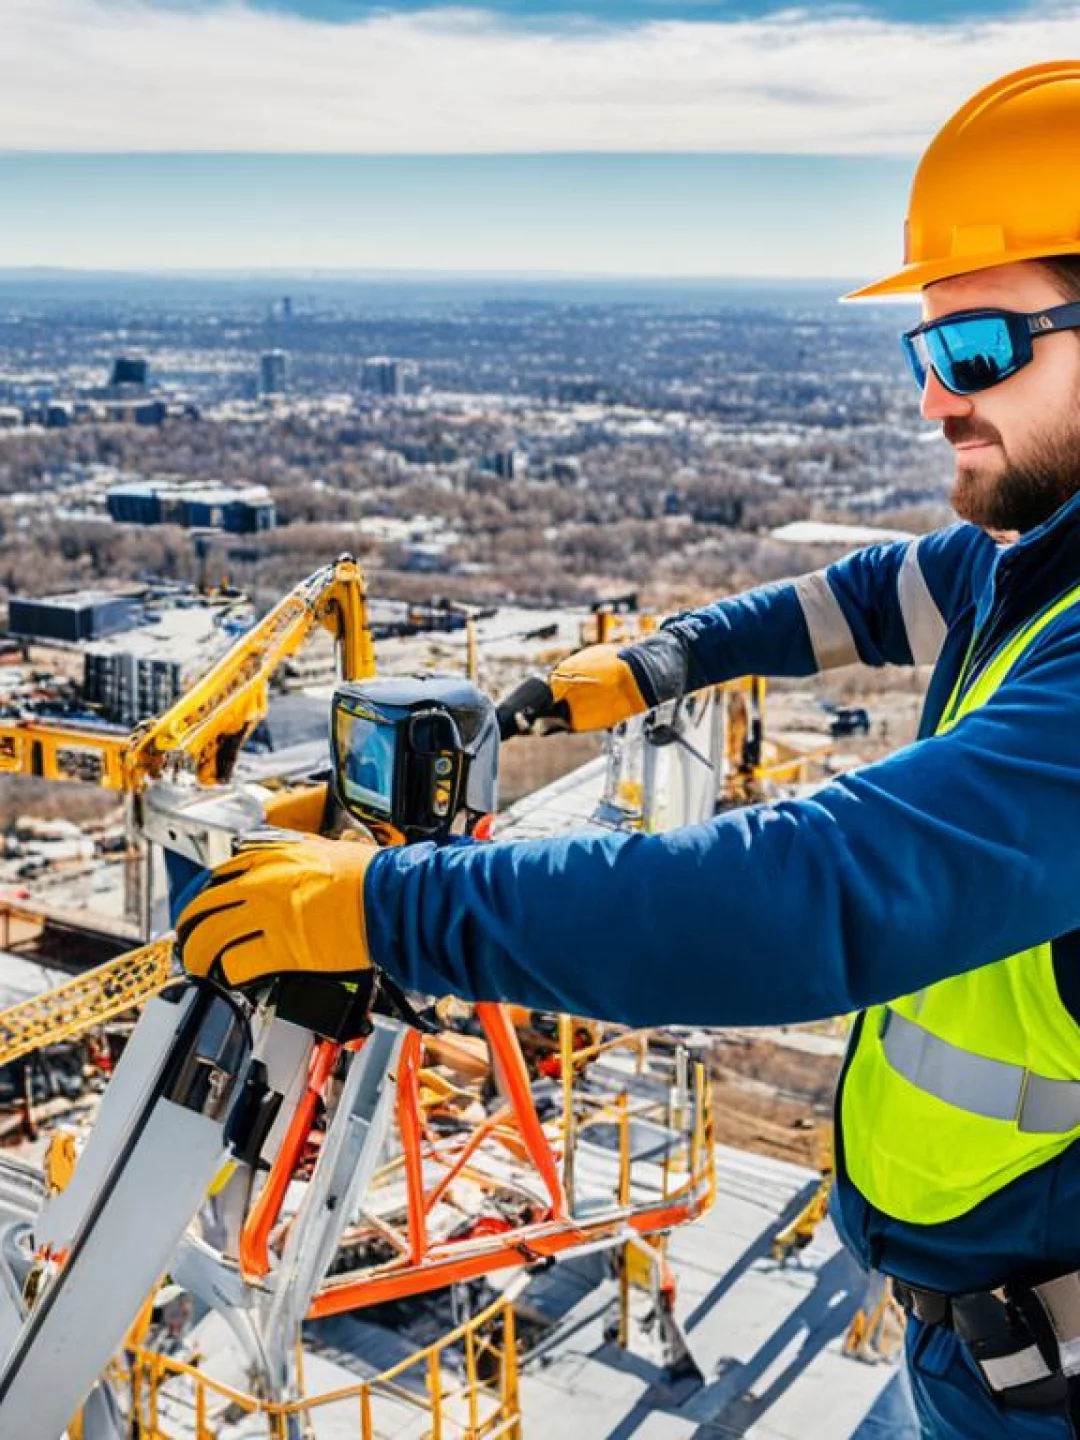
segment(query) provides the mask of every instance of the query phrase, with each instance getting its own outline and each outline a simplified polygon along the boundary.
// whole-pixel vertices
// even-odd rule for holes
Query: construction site
[[[171,929],[178,890],[230,855],[236,839],[270,825],[288,830],[316,796],[357,785],[335,737],[344,705],[462,705],[461,694],[496,693],[583,643],[647,635],[655,622],[635,613],[573,617],[523,632],[474,618],[450,635],[372,639],[363,571],[347,556],[310,576],[249,628],[167,709],[126,733],[39,716],[0,719],[0,775],[56,784],[55,795],[103,799],[90,821],[20,818],[3,870],[0,949],[0,1437],[83,1440],[321,1440],[549,1434],[639,1436],[875,1437],[907,1434],[899,1368],[900,1308],[843,1253],[825,1212],[832,1171],[831,1099],[846,1042],[846,1023],[717,1032],[683,1028],[640,1031],[502,1005],[398,993],[388,982],[332,1001],[297,985],[238,999],[183,980]],[[490,787],[457,797],[475,839],[496,844],[590,827],[656,833],[759,800],[807,793],[860,755],[808,722],[813,696],[771,697],[753,677],[672,702],[603,736],[492,748]],[[331,646],[338,678],[295,679],[317,736],[271,748],[244,748],[281,702],[280,673]],[[155,1084],[182,1121],[157,1134],[146,1116]],[[367,827],[378,843],[409,843],[408,820]],[[322,831],[343,835],[350,821],[325,805]]]

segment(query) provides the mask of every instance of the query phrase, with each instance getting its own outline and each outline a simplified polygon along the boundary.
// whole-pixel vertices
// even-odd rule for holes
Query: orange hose
[[[307,1086],[291,1120],[266,1182],[253,1205],[241,1232],[239,1254],[241,1273],[248,1281],[262,1279],[270,1269],[269,1236],[278,1218],[287,1189],[310,1134],[325,1085],[337,1061],[342,1046],[323,1039],[315,1045],[311,1056]]]

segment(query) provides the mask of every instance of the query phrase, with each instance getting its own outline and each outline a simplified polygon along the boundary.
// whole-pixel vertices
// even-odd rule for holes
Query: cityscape
[[[129,725],[157,714],[232,637],[306,573],[343,551],[360,557],[386,626],[396,633],[408,608],[427,607],[430,628],[464,623],[441,606],[597,607],[629,592],[641,607],[662,614],[813,567],[867,539],[928,529],[946,519],[947,452],[921,419],[896,338],[905,310],[838,305],[832,287],[427,279],[266,280],[74,276],[0,279],[0,600],[8,604],[8,658],[2,704]]]
[[[164,578],[194,580],[197,554],[185,529],[205,527],[214,490],[263,496],[261,515],[217,517],[217,528],[263,530],[261,578],[277,587],[322,557],[328,544],[358,549],[387,598],[413,598],[433,582],[459,598],[589,599],[611,585],[645,588],[651,603],[666,607],[789,572],[799,560],[771,535],[790,521],[816,520],[921,530],[941,520],[949,467],[945,449],[921,420],[896,339],[907,311],[837,304],[832,288],[706,288],[501,282],[321,283],[276,293],[264,283],[131,281],[0,284],[0,594],[31,594],[103,578],[133,580],[148,567]],[[201,512],[141,527],[120,499],[141,489],[207,492]]]

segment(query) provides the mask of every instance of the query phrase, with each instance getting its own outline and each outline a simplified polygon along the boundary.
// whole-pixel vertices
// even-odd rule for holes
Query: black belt
[[[953,1330],[974,1362],[995,1400],[1005,1408],[1025,1410],[1056,1410],[1069,1416],[1074,1434],[1080,1436],[1080,1272],[1074,1272],[1037,1286],[1003,1285],[992,1290],[947,1294],[892,1281],[894,1294],[905,1312],[927,1325]]]

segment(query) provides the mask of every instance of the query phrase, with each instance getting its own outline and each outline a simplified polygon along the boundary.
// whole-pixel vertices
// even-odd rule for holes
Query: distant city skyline
[[[1017,65],[1080,52],[1080,3],[899,0],[782,9],[764,0],[491,0],[482,6],[313,0],[7,0],[0,107],[0,177],[4,198],[0,265],[111,269],[350,269],[508,271],[673,276],[858,277],[896,264],[906,193],[917,155],[940,123],[979,85]]]

